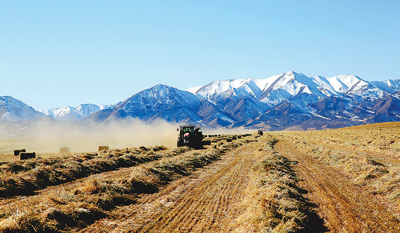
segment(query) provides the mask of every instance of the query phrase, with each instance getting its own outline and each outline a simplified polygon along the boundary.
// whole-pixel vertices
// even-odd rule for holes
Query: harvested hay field
[[[162,146],[133,148],[78,154],[66,154],[22,161],[6,162],[0,166],[0,232],[301,232],[400,232],[400,187],[400,123],[388,123],[339,129],[303,132],[267,132],[262,135],[211,135],[206,138],[211,142],[204,149],[196,150],[186,147],[170,149]]]
[[[383,123],[379,124],[368,125],[332,130],[327,130],[304,132],[278,132],[273,135],[280,139],[275,147],[278,152],[290,159],[299,162],[296,166],[297,175],[301,180],[298,185],[309,191],[308,198],[318,206],[316,210],[319,216],[324,219],[326,227],[332,232],[400,232],[400,217],[399,213],[400,195],[400,188],[398,184],[400,180],[400,123]]]

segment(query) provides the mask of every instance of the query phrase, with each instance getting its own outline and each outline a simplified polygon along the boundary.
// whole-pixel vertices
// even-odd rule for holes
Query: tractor
[[[203,135],[201,131],[200,132],[200,127],[196,127],[191,125],[182,125],[176,130],[179,131],[178,137],[177,144],[178,147],[187,146],[197,149],[199,149],[203,148]]]

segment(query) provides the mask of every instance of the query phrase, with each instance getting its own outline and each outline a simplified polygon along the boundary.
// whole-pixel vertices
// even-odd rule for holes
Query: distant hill
[[[28,121],[37,120],[42,118],[46,116],[44,114],[37,111],[31,107],[27,105],[21,101],[14,98],[10,96],[0,96],[0,121],[3,122],[9,122]]]
[[[43,113],[57,120],[66,121],[80,121],[90,116],[94,113],[98,111],[112,107],[111,105],[99,105],[101,106],[94,104],[81,104],[80,106],[74,107],[69,106],[65,107],[55,108],[48,110],[40,111]]]
[[[100,111],[92,115],[90,119],[99,122],[103,122],[107,120],[131,117],[136,117],[148,121],[161,118],[171,122],[184,122],[201,124],[208,126],[232,128],[236,127],[259,128],[278,130],[293,128],[306,130],[313,129],[334,128],[386,121],[396,121],[400,120],[399,100],[400,80],[392,80],[377,82],[370,82],[353,75],[342,75],[328,78],[320,76],[311,77],[291,71],[264,79],[243,79],[216,81],[203,86],[192,87],[184,91],[164,85],[159,85],[136,94],[121,103],[110,110]]]
[[[157,85],[149,89],[140,92],[136,94],[112,108],[94,113],[89,119],[90,120],[98,122],[105,122],[128,117],[137,118],[147,121],[151,121],[159,118],[164,119],[170,122],[185,122],[195,124],[204,124],[218,126],[218,122],[228,122],[225,124],[229,124],[234,121],[227,116],[212,104],[208,101],[203,99],[192,93],[164,85]]]
[[[205,85],[182,90],[161,84],[137,93],[113,106],[100,106],[92,104],[83,104],[77,107],[66,107],[42,111],[56,120],[95,122],[101,124],[114,120],[130,117],[150,122],[160,118],[169,122],[199,124],[204,126],[232,128],[239,127],[277,130],[294,129],[299,130],[333,128],[389,121],[400,121],[400,80],[375,81],[370,82],[353,75],[342,75],[331,77],[325,77],[319,76],[311,77],[291,71],[264,79],[239,79],[215,81]],[[37,119],[44,116],[28,106],[27,110],[5,111],[1,112],[1,118],[18,120],[31,119]]]

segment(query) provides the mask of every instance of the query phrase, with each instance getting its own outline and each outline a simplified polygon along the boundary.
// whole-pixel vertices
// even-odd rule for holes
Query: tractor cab
[[[200,127],[196,127],[192,125],[181,125],[177,130],[179,131],[177,145],[178,147],[183,146],[187,146],[195,148],[201,148],[203,147],[202,140],[203,136],[201,130],[200,132]]]

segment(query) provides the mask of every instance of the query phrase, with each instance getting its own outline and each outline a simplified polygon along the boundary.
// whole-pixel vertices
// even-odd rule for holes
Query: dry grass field
[[[400,232],[400,123],[385,123],[339,129],[302,132],[270,132],[263,135],[227,135],[210,137],[211,144],[200,151],[185,147],[169,149],[163,146],[128,148],[89,153],[47,154],[43,157],[24,161],[3,158],[0,168],[0,232]]]
[[[331,232],[400,232],[399,203],[400,189],[399,185],[400,179],[400,123],[382,123],[378,124],[346,128],[334,130],[303,132],[280,132],[274,134],[280,140],[276,147],[280,153],[288,158],[299,162],[296,168],[298,176],[303,180],[299,184],[309,192],[309,199],[319,206],[316,211],[325,221],[325,225]]]

